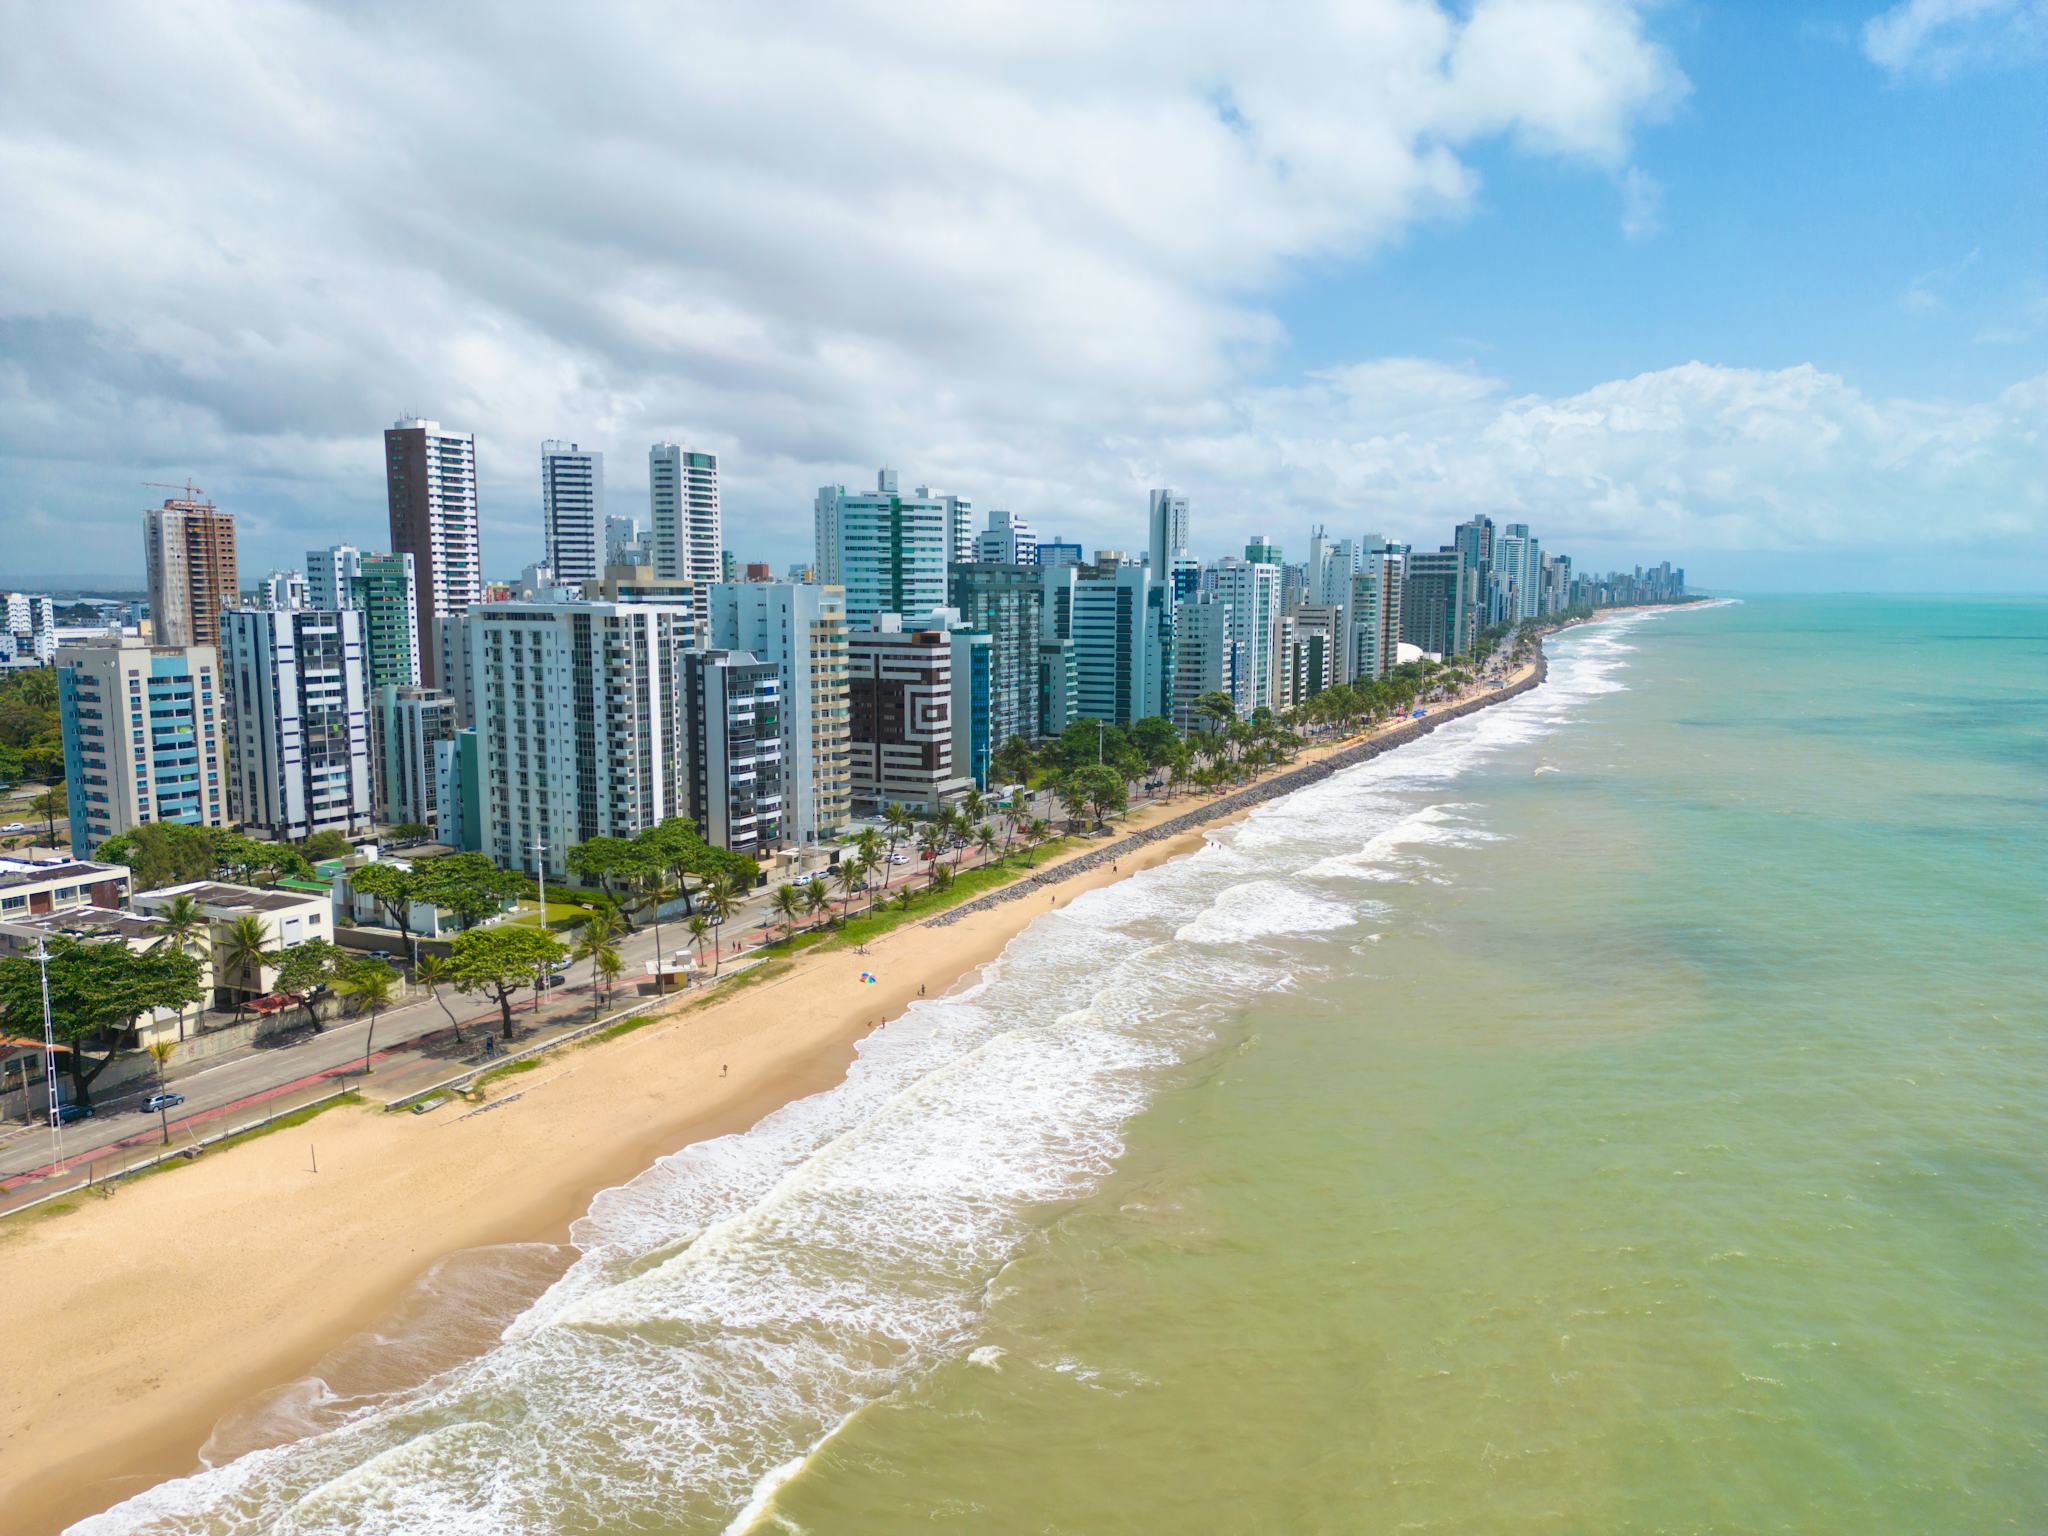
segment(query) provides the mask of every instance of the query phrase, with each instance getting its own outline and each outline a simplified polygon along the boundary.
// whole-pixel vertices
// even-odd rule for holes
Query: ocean
[[[1758,599],[1613,619],[1553,638],[1547,686],[1263,808],[1201,850],[1041,917],[971,989],[922,1003],[866,1040],[846,1083],[733,1136],[684,1150],[592,1204],[569,1268],[482,1353],[398,1394],[300,1393],[303,1434],[145,1493],[75,1529],[87,1532],[1034,1532],[2002,1532],[2041,1529],[2048,1505],[2048,602],[1848,597]]]

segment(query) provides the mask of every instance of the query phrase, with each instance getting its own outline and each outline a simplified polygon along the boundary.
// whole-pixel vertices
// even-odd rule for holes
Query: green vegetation
[[[136,890],[148,890],[200,880],[214,879],[246,884],[287,879],[310,880],[313,870],[305,855],[288,845],[261,842],[225,830],[170,823],[148,823],[104,841],[95,857],[129,866]]]
[[[506,902],[527,896],[533,884],[524,874],[503,870],[482,853],[457,853],[419,860],[406,867],[391,861],[369,862],[349,872],[350,889],[373,900],[410,947],[413,936],[411,909],[414,904],[429,904],[454,916],[463,931],[502,910]]]
[[[56,671],[49,668],[30,668],[0,676],[0,786],[26,781],[53,784],[63,779],[63,757],[57,703]]]
[[[91,1085],[111,1062],[135,1020],[157,1009],[182,1009],[202,997],[199,963],[191,955],[161,944],[137,952],[120,940],[86,943],[60,938],[50,945],[48,977],[52,1026],[56,1041],[70,1048],[62,1053],[77,1102],[91,1103]],[[9,1035],[39,1040],[43,1033],[42,994],[38,963],[32,957],[18,955],[0,959],[0,1025]]]
[[[464,932],[453,942],[447,960],[448,979],[462,994],[487,996],[500,1007],[503,1039],[513,1038],[511,998],[520,991],[536,986],[542,976],[565,962],[568,952],[561,942],[541,929],[507,925]]]

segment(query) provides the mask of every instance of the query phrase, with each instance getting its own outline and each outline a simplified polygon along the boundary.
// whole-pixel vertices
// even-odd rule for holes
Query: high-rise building
[[[1395,662],[1396,650],[1389,642],[1390,632],[1384,612],[1390,590],[1396,612],[1399,606],[1399,571],[1389,584],[1387,557],[1377,554],[1367,557],[1364,567],[1351,578],[1351,598],[1346,607],[1346,653],[1342,666],[1347,680],[1365,684],[1385,676]],[[1398,620],[1391,627],[1391,638],[1398,643]]]
[[[1197,593],[1182,598],[1175,607],[1176,665],[1172,708],[1169,717],[1179,730],[1186,731],[1202,723],[1193,706],[1205,694],[1220,692],[1234,696],[1231,604],[1220,593]]]
[[[1255,536],[1247,543],[1244,558],[1248,563],[1273,565],[1277,569],[1285,565],[1282,547],[1270,542],[1264,534]]]
[[[850,493],[842,486],[820,487],[814,505],[817,561],[821,581],[845,587],[848,626],[853,633],[867,629],[877,615],[927,612],[946,603],[946,572],[954,545],[955,499],[900,495],[895,471],[880,470],[874,493]]]
[[[1277,696],[1276,648],[1281,607],[1280,570],[1277,564],[1226,557],[1214,567],[1216,594],[1231,607],[1230,626],[1233,692],[1240,714],[1248,716],[1259,707],[1274,707]],[[1256,540],[1252,548],[1272,548]]]
[[[873,627],[849,632],[849,688],[853,798],[857,807],[876,812],[893,802],[929,812],[965,793],[974,781],[956,767],[954,756],[952,642],[944,630],[905,630],[897,613],[878,614]]]
[[[914,493],[918,498],[936,502],[943,508],[947,535],[947,564],[974,560],[975,533],[972,527],[973,503],[969,499],[927,486],[919,486]]]
[[[781,760],[781,819],[783,835],[800,844],[830,839],[851,817],[851,783],[845,602],[842,588],[817,584],[751,583],[717,584],[705,589],[710,645],[722,651],[744,652],[778,669]]]
[[[659,442],[649,449],[651,537],[655,575],[707,583],[724,580],[718,456],[671,442]]]
[[[356,573],[348,583],[348,606],[361,612],[368,684],[372,691],[387,686],[419,687],[422,676],[422,650],[418,611],[415,557],[409,554],[372,554],[359,556]]]
[[[1037,563],[1043,567],[1079,566],[1085,558],[1085,552],[1082,545],[1075,541],[1056,539],[1041,539],[1038,546]]]
[[[476,605],[452,631],[467,641],[471,712],[479,734],[479,843],[500,865],[532,871],[538,858],[552,877],[561,877],[568,848],[601,835],[631,837],[687,810],[682,654],[693,646],[694,614],[685,608],[660,603],[596,602],[552,603],[503,602]]]
[[[1020,514],[1003,510],[990,510],[985,530],[975,535],[972,554],[958,563],[972,562],[989,564],[1032,565],[1037,559],[1038,537],[1032,525]]]
[[[976,562],[954,565],[949,572],[949,606],[958,611],[965,627],[986,633],[990,639],[990,732],[998,748],[1014,734],[1030,741],[1038,735],[1042,713],[1041,655],[1046,587],[1042,570],[1030,563]]]
[[[1283,708],[1298,708],[1338,681],[1340,667],[1338,658],[1345,629],[1345,606],[1335,604],[1304,604],[1285,618],[1291,630]]]
[[[1461,551],[1453,548],[1439,551],[1413,553],[1406,559],[1402,587],[1402,640],[1445,660],[1469,648],[1468,601],[1469,571]]]
[[[54,604],[48,595],[17,592],[0,593],[0,607],[4,607],[4,626],[0,626],[0,667],[19,669],[52,664],[57,650]]]
[[[605,516],[605,566],[653,567],[654,561],[651,541],[644,536],[637,518],[613,514]]]
[[[780,668],[743,650],[710,649],[682,653],[688,814],[696,820],[704,838],[716,846],[759,857],[787,841],[783,822],[785,750]]]
[[[222,666],[231,807],[235,820],[270,837],[295,842],[328,829],[352,837],[370,832],[373,814],[369,700],[361,634],[361,615],[350,609],[284,611],[235,610],[223,616]]]
[[[232,515],[220,512],[212,503],[198,499],[196,491],[184,498],[167,498],[162,507],[145,511],[145,562],[154,642],[166,646],[217,645],[220,637],[220,615],[240,602],[235,527]]]
[[[376,812],[379,820],[390,825],[418,824],[434,830],[443,822],[441,796],[456,780],[452,764],[457,749],[456,702],[444,692],[387,683],[375,689],[377,781]]]
[[[297,571],[273,570],[259,580],[254,591],[254,606],[263,609],[288,611],[309,606],[309,587],[306,577]]]
[[[325,549],[307,551],[308,608],[331,609],[353,605],[349,586],[360,570],[361,551],[357,546],[338,543]]]
[[[219,663],[213,646],[165,646],[118,634],[63,648],[54,654],[73,852],[83,857],[108,839],[148,821],[222,828],[229,820]]]
[[[1173,567],[1175,559],[1188,554],[1190,547],[1190,524],[1189,501],[1186,496],[1168,488],[1150,490],[1148,513],[1149,536],[1148,553],[1155,579],[1164,580]]]
[[[417,635],[424,644],[418,680],[428,687],[439,687],[442,672],[438,654],[439,618],[460,612],[483,599],[475,437],[444,431],[437,421],[408,417],[384,433],[392,552],[415,557]]]
[[[1153,581],[1148,567],[1122,562],[1112,558],[1076,569],[1071,627],[1079,689],[1079,716],[1121,725],[1147,716],[1164,714],[1168,705],[1171,615],[1167,608],[1169,588]]]
[[[596,451],[584,451],[575,443],[549,439],[541,444],[542,511],[546,562],[560,585],[573,586],[601,575],[607,522],[604,512],[603,454]]]

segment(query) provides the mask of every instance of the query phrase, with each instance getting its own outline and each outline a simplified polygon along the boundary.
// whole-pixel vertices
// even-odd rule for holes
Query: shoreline
[[[1313,749],[1263,782],[1201,800],[1148,807],[1125,834],[1048,864],[1011,884],[851,950],[794,956],[784,972],[595,1047],[549,1053],[532,1072],[499,1084],[488,1117],[453,1105],[429,1117],[347,1110],[115,1191],[104,1203],[0,1232],[0,1282],[37,1345],[36,1367],[0,1378],[0,1463],[32,1470],[5,1487],[13,1531],[54,1531],[152,1485],[197,1470],[199,1451],[226,1416],[310,1372],[336,1350],[395,1315],[434,1264],[468,1251],[515,1243],[562,1243],[599,1192],[627,1182],[681,1147],[750,1128],[778,1108],[839,1084],[866,1034],[925,994],[939,995],[974,976],[1044,910],[1021,899],[1055,888],[1053,902],[1116,882],[1203,846],[1209,828],[1541,684],[1543,653],[1506,686]],[[883,978],[876,987],[856,984],[863,968]]]

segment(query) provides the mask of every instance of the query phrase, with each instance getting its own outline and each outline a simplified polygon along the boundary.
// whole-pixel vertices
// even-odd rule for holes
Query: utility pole
[[[539,921],[541,930],[544,935],[548,932],[546,909],[544,853],[547,847],[537,832],[532,846],[538,880],[539,904]],[[536,991],[536,1010],[546,994],[548,971],[545,966],[541,969],[540,981]]]
[[[47,971],[49,953],[46,940],[39,935],[35,955],[39,968],[42,1013],[45,1039],[46,1087],[47,1109],[55,1156],[61,1158],[61,1120],[58,1096],[54,1032]]]

